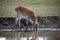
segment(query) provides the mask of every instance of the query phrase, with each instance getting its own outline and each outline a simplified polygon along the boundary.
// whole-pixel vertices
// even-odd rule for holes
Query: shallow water
[[[34,32],[0,32],[0,38],[1,38],[0,40],[1,40],[2,38],[5,38],[5,40],[27,40],[27,37],[28,39],[32,39],[33,34],[35,34],[39,40],[60,40],[60,31],[38,31],[38,33],[36,34]],[[28,38],[29,37],[29,38]]]

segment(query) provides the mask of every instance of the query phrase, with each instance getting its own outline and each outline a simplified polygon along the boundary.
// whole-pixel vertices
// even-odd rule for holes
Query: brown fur
[[[28,18],[32,19],[34,22],[36,26],[36,24],[38,24],[37,17],[36,14],[34,13],[34,11],[27,9],[27,8],[20,6],[15,8],[16,12],[18,12],[19,14],[25,15],[28,16]],[[18,12],[18,11],[20,11]],[[20,13],[19,13],[20,12]]]

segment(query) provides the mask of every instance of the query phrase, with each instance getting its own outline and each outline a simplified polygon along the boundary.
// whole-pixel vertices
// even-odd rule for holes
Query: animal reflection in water
[[[34,37],[35,40],[37,35],[35,34],[37,34],[37,30],[38,22],[37,17],[34,11],[31,10],[22,6],[18,6],[20,7],[16,7],[15,10],[17,13],[16,24],[18,23],[19,28],[21,25],[20,26],[21,22],[20,20],[22,19],[26,19],[26,25],[24,26],[28,26],[28,20],[33,24],[34,22],[34,26],[35,32],[34,30],[35,35],[35,39]],[[28,38],[26,39],[28,40]],[[32,24],[32,26],[33,26],[33,25]],[[31,40],[32,40],[32,39],[31,38]]]

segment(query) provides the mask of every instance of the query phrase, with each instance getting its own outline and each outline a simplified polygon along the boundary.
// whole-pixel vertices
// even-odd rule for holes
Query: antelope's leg
[[[22,13],[19,11],[17,11],[18,15],[17,13],[18,17],[18,18],[19,28],[20,26],[20,22]]]
[[[19,27],[18,20],[18,16],[15,21],[16,27],[18,28]]]
[[[27,16],[26,22],[27,26],[26,24],[26,32],[28,28],[28,18]]]
[[[17,25],[17,21],[18,19],[16,17],[15,22],[16,26]]]
[[[35,25],[34,32],[34,39],[36,40],[38,37],[37,27]]]
[[[19,28],[20,26],[20,24],[21,16],[17,17],[19,18],[18,22],[19,24]]]
[[[27,19],[27,27],[28,25],[28,17]]]

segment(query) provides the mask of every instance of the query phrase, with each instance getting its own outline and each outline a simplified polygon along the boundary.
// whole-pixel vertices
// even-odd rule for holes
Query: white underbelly
[[[27,19],[29,17],[27,16],[21,15],[21,19]]]
[[[17,14],[19,15],[17,15],[19,19],[27,19],[28,17],[29,16],[21,15]]]
[[[27,19],[31,22],[34,23],[34,20],[33,22],[31,18],[27,18],[29,17],[26,15],[18,15],[18,18],[16,19]]]

